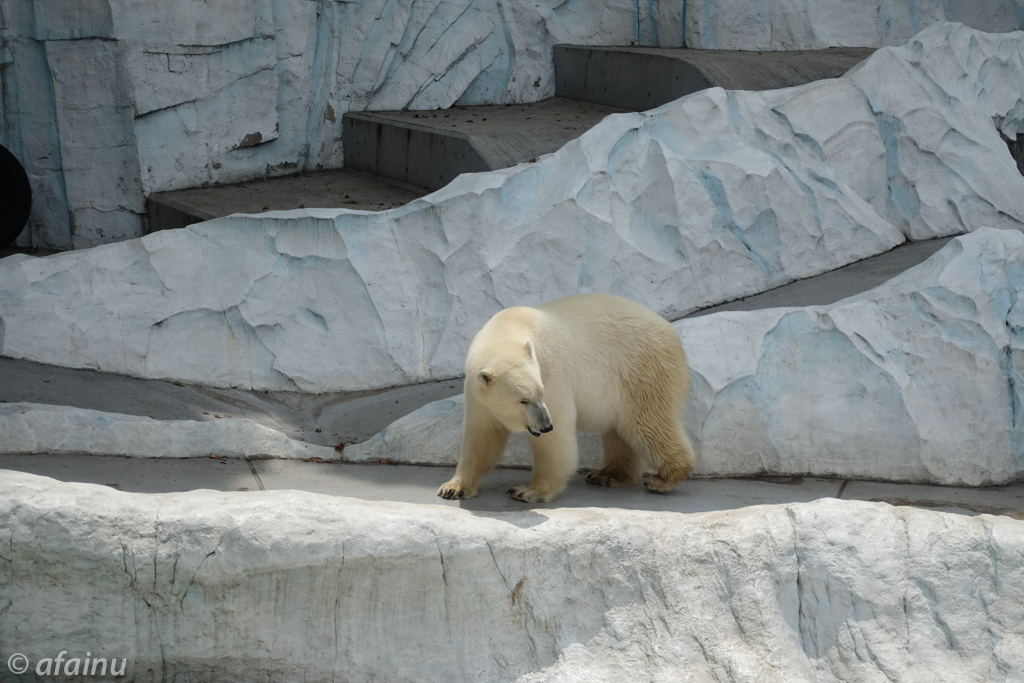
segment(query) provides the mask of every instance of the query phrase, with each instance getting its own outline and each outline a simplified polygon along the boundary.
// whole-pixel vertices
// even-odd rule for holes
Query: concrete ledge
[[[337,455],[332,448],[295,441],[274,430],[246,419],[229,419],[213,421],[174,420],[170,421],[69,407],[23,403],[0,404],[0,453],[29,453],[119,455],[153,458],[185,458],[215,455],[219,457],[307,459],[314,457],[332,459]]]
[[[437,487],[452,476],[452,469],[422,466],[271,459],[252,460],[199,458],[185,459],[154,459],[93,455],[0,455],[0,468],[68,482],[103,485],[125,492],[159,494],[194,491],[298,491],[371,501],[388,501],[460,508],[477,514],[535,511],[558,508],[599,508],[681,513],[719,512],[756,506],[804,503],[825,498],[879,502],[969,515],[992,514],[1024,520],[1024,481],[997,487],[954,487],[814,477],[700,478],[688,479],[667,494],[654,494],[641,486],[608,488],[588,484],[580,473],[571,478],[567,490],[553,503],[526,504],[507,495],[508,489],[529,481],[531,474],[526,470],[502,467],[482,480],[479,498],[446,501],[436,495]]]
[[[484,681],[610,680],[712,678],[724,671],[742,671],[752,680],[803,680],[830,672],[843,680],[929,676],[955,680],[991,680],[1024,675],[1019,626],[1024,620],[1024,523],[996,516],[969,517],[877,504],[831,500],[695,515],[588,509],[479,514],[442,507],[362,502],[294,492],[143,495],[7,472],[0,484],[0,634],[7,652],[24,652],[33,668],[41,658],[93,656],[127,658],[127,681],[169,677],[213,680]]]
[[[556,151],[602,121],[606,115],[623,111],[618,108],[584,103],[557,97],[533,103],[510,106],[465,106],[431,112],[402,111],[352,112],[345,114],[343,130],[346,166],[433,189],[441,189],[461,174],[505,169]]]
[[[306,208],[358,208],[368,210],[383,210],[403,205],[428,193],[427,189],[351,169],[337,169],[302,173],[241,183],[200,187],[150,194],[147,198],[148,232],[182,228],[200,222],[239,213],[250,214]]]
[[[468,135],[463,133],[440,131],[435,128],[385,119],[372,112],[345,113],[343,121],[343,143],[346,151],[345,162],[348,167],[419,185],[435,190],[445,186],[460,174],[492,170],[473,147]]]
[[[203,210],[160,194],[151,194],[146,200],[147,222],[147,233],[163,230],[180,229],[191,225],[219,217]]]
[[[652,109],[697,91],[712,87],[721,87],[725,89],[762,91],[801,85],[822,79],[839,77],[875,52],[870,48],[851,48],[782,52],[762,52],[643,47],[609,47],[556,45],[553,50],[556,78],[556,92],[558,96],[640,111]]]

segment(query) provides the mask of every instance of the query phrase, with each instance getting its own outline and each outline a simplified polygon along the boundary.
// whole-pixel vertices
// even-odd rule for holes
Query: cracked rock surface
[[[969,517],[875,503],[826,500],[693,515],[584,509],[551,509],[482,515],[444,507],[372,503],[294,492],[140,495],[9,472],[0,483],[0,632],[7,647],[36,661],[66,647],[69,658],[89,650],[127,658],[132,680],[155,680],[171,674],[192,678],[387,681],[732,680],[736,681],[849,680],[1013,680],[1023,675],[1024,523],[1006,517]]]
[[[960,233],[978,225],[1019,229],[1024,225],[1024,181],[999,134],[1014,135],[1024,126],[1024,34],[991,35],[952,24],[934,25],[900,48],[883,49],[846,77],[765,93],[706,90],[644,114],[614,115],[553,155],[503,171],[463,176],[441,191],[392,211],[309,210],[232,217],[99,248],[44,258],[14,257],[0,262],[0,354],[53,364],[212,386],[316,392],[377,388],[459,376],[470,338],[492,314],[509,305],[534,304],[581,291],[612,292],[642,302],[672,320],[709,305],[753,294],[882,252],[906,240]]]
[[[692,380],[685,413],[687,428],[697,447],[697,476],[813,475],[972,486],[1006,483],[1024,477],[1024,454],[1021,449],[1021,406],[1024,402],[1024,235],[1017,231],[982,229],[952,241],[930,259],[874,289],[834,305],[713,314],[675,322],[689,358]],[[349,460],[456,464],[461,444],[464,398],[459,397],[431,403],[399,420],[368,441],[345,450]],[[527,466],[532,463],[527,436],[519,435],[510,442],[503,464]],[[594,435],[581,435],[581,467],[595,467],[602,461],[600,439]]]

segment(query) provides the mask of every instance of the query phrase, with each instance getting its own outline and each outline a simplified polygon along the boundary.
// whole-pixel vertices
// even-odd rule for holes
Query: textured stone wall
[[[215,180],[206,170],[229,167],[226,178],[258,175],[265,163],[243,150],[278,138],[278,59],[270,0],[147,3],[138,0],[42,1],[6,1],[0,4],[5,62],[2,69],[5,127],[0,141],[19,157],[29,173],[35,200],[29,230],[19,238],[19,244],[61,248],[79,248],[141,236],[144,226],[145,195],[155,190],[194,185]],[[277,154],[292,160],[294,153],[279,150]]]
[[[886,0],[882,2],[865,2],[857,0],[687,0],[685,23],[687,47],[699,49],[750,50],[802,50],[835,47],[879,47],[897,45],[932,24],[947,21],[960,23],[986,32],[1001,33],[1024,29],[1024,0]]]
[[[679,45],[682,41],[682,5],[678,2],[550,3],[527,0],[375,0],[353,3],[328,0],[164,0],[0,0],[0,69],[3,121],[0,139],[27,167],[36,200],[30,226],[18,243],[64,249],[86,247],[143,235],[144,196],[152,192],[342,166],[341,119],[349,109],[435,109],[454,105],[536,101],[555,94],[550,48],[554,43]]]
[[[62,249],[86,247],[139,236],[145,231],[144,196],[152,192],[342,166],[341,115],[347,110],[434,109],[459,104],[495,104],[536,101],[554,95],[552,44],[681,46],[685,29],[688,47],[762,50],[894,45],[935,21],[953,20],[987,31],[1005,32],[1024,26],[1024,0],[981,0],[970,2],[900,0],[878,6],[838,0],[808,3],[791,0],[632,0],[594,3],[529,0],[370,0],[361,3],[326,0],[171,0],[155,3],[134,0],[0,0],[0,66],[2,123],[0,139],[27,167],[36,200],[30,224],[18,243]]]
[[[1024,229],[1024,180],[999,133],[1016,138],[1024,128],[1024,33],[988,35],[952,23],[933,26],[900,48],[885,48],[845,77],[771,92],[731,92],[711,88],[647,113],[613,115],[556,153],[512,169],[462,176],[441,191],[391,211],[305,210],[230,217],[97,249],[40,259],[14,258],[0,262],[0,354],[47,363],[216,386],[320,392],[384,387],[460,376],[470,339],[492,314],[509,305],[532,305],[581,291],[613,293],[635,299],[673,320],[700,308],[754,294],[889,250],[905,241],[956,234],[982,227]]]

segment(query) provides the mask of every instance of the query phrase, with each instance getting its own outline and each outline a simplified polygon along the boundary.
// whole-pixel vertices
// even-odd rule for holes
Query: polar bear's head
[[[467,384],[471,383],[475,395],[508,430],[515,432],[527,431],[535,437],[551,431],[553,427],[549,412],[544,402],[544,387],[535,350],[531,341],[522,342],[511,340],[505,340],[497,344],[490,344],[486,350],[468,363]]]

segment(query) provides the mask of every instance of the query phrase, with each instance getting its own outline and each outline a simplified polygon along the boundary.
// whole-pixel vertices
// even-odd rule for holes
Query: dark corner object
[[[16,157],[0,145],[0,249],[5,248],[14,241],[24,228],[28,220],[32,202],[31,189],[26,172]]]
[[[1004,134],[1000,131],[1000,135],[1008,147],[1010,152],[1016,163],[1019,172],[1024,176],[1024,132],[1018,133],[1015,140],[1011,140]]]

